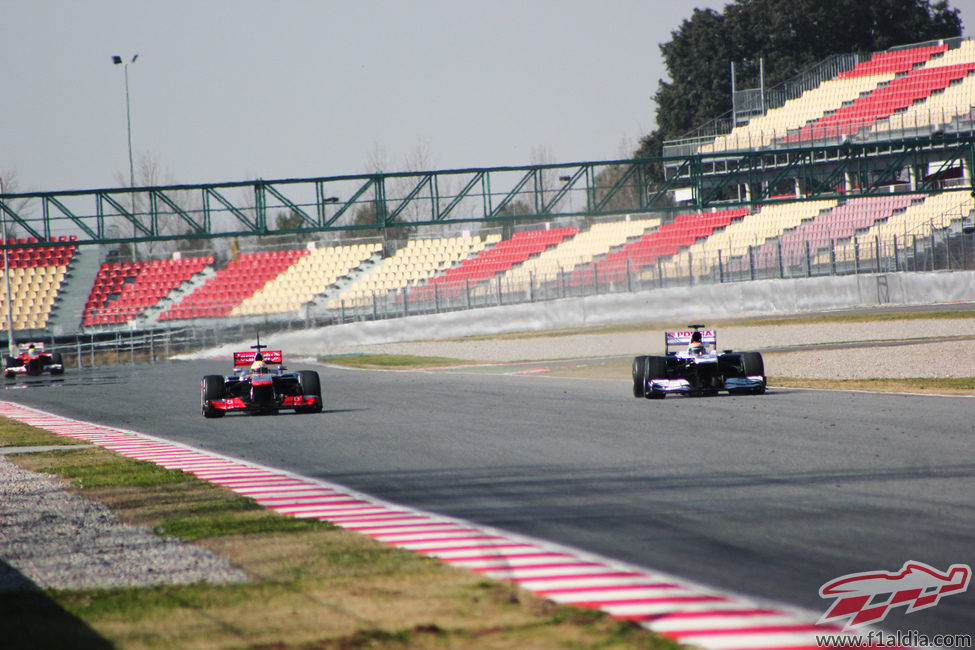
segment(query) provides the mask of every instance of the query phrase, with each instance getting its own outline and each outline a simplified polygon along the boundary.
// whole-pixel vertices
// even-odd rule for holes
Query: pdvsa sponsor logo
[[[937,605],[942,597],[962,593],[967,590],[971,577],[971,567],[965,564],[953,564],[944,573],[922,562],[907,561],[899,571],[893,572],[879,570],[843,575],[822,585],[818,594],[825,599],[836,599],[818,623],[844,624],[843,630],[855,629],[863,625],[881,622],[894,607],[905,606],[908,614]]]

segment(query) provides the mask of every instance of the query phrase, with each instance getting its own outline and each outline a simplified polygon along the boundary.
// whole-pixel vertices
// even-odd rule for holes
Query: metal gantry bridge
[[[384,173],[296,179],[259,180],[223,183],[0,194],[0,211],[8,227],[14,226],[19,238],[35,238],[37,246],[66,235],[78,245],[349,231],[369,234],[397,229],[470,223],[484,225],[671,211],[701,211],[782,200],[782,185],[794,188],[786,200],[812,200],[898,193],[973,192],[972,170],[975,165],[975,137],[969,135],[936,136],[867,144],[844,143],[767,151],[758,150],[700,154],[675,157],[414,172]],[[948,187],[943,181],[946,175],[955,179]]]

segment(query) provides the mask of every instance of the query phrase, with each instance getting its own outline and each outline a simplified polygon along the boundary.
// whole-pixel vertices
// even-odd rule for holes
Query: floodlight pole
[[[130,100],[128,70],[129,65],[134,63],[139,55],[135,54],[128,63],[124,63],[121,57],[117,55],[113,56],[113,63],[116,65],[123,65],[124,73],[126,105],[127,127],[128,153],[130,172],[130,188],[134,188],[134,167],[132,145],[131,113],[130,106]],[[133,215],[135,211],[135,197],[133,193],[132,199],[133,205]]]
[[[3,264],[5,284],[5,299],[7,323],[8,347],[8,356],[13,356],[16,347],[12,319],[12,307],[11,298],[10,275],[8,259],[8,246],[6,228],[6,210],[0,207],[0,235],[2,235]],[[0,178],[0,195],[3,195],[3,187],[2,178]]]

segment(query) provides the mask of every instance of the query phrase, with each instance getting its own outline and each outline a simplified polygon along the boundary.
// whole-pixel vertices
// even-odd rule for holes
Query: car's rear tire
[[[766,389],[766,383],[763,356],[758,352],[743,352],[741,355],[741,363],[744,376],[762,376],[762,382],[761,386],[750,391],[753,394],[763,394]]]
[[[658,356],[650,356],[646,358],[646,369],[645,374],[646,380],[659,379],[667,379],[667,358]],[[649,399],[663,399],[667,394],[662,391],[650,390],[646,392],[645,397]]]
[[[632,376],[633,374],[633,394],[635,398],[644,398],[646,395],[646,359],[649,357],[643,356],[638,356],[633,359]]]
[[[314,413],[321,412],[323,408],[323,402],[321,389],[320,378],[317,372],[304,370],[305,371],[298,371],[298,380],[303,396],[315,396],[318,398],[315,406],[309,406],[299,407],[294,410],[299,413]]]
[[[57,352],[53,352],[50,356],[53,364],[56,364],[61,366],[60,368],[51,370],[51,374],[63,374],[64,371],[63,366],[63,361],[61,353]]]
[[[212,405],[212,401],[224,398],[224,394],[225,386],[223,377],[219,375],[209,375],[203,377],[201,388],[201,399],[202,413],[205,418],[219,418],[225,415],[224,411],[216,408]]]

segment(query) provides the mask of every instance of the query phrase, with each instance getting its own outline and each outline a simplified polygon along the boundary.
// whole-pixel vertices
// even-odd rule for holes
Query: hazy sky
[[[670,0],[492,0],[488,1],[442,0],[387,1],[371,0],[165,0],[0,0],[0,172],[22,192],[115,187],[128,182],[124,71],[110,56],[140,57],[128,67],[135,166],[148,157],[158,166],[157,182],[186,184],[358,174],[379,165],[386,170],[456,168],[612,159],[629,156],[642,136],[654,128],[653,94],[665,72],[658,48],[696,7],[722,8],[726,2],[674,2]],[[961,10],[967,36],[975,25],[975,0],[951,0]]]

